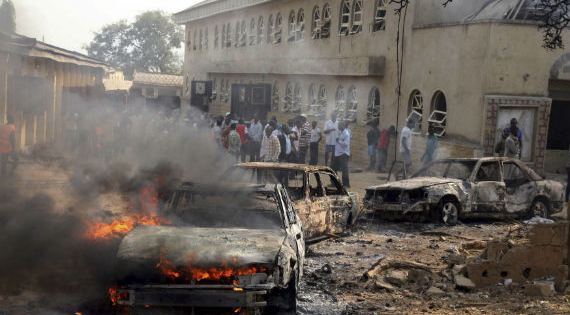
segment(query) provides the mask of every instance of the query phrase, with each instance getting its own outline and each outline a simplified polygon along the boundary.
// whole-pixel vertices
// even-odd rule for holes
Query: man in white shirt
[[[411,119],[409,119],[406,126],[402,129],[401,133],[399,150],[404,162],[406,175],[406,177],[408,172],[409,174],[412,164],[412,153],[411,149],[412,143],[412,133],[411,129],[416,123]]]
[[[348,122],[344,121],[338,124],[339,130],[339,134],[336,140],[335,149],[334,155],[337,169],[342,172],[342,180],[343,184],[346,188],[350,188],[349,174],[349,170],[348,166],[350,154],[350,146],[351,134],[347,128]]]
[[[313,121],[312,124],[312,128],[310,132],[310,165],[317,165],[318,163],[318,156],[319,142],[321,141],[322,137],[321,131],[319,127],[317,125],[317,121]]]
[[[328,165],[328,160],[329,154],[330,152],[332,157],[334,157],[336,141],[338,134],[338,126],[339,122],[337,120],[337,114],[334,110],[331,115],[331,120],[327,121],[324,127],[324,133],[326,138],[325,161],[325,165]],[[331,157],[331,164],[333,159]]]

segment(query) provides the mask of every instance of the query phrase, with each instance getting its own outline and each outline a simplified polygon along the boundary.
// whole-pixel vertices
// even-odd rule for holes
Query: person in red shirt
[[[387,171],[385,170],[387,162],[387,157],[388,149],[390,145],[390,138],[391,136],[396,134],[396,130],[394,126],[390,126],[390,128],[388,129],[383,129],[378,146],[379,154],[379,161],[378,172],[383,172]]]
[[[1,171],[1,177],[3,178],[8,176],[7,167],[9,157],[13,158],[12,159],[12,168],[9,175],[13,175],[19,161],[15,144],[15,128],[13,119],[11,116],[7,116],[7,123],[4,125],[0,125],[0,149]]]
[[[239,119],[238,121],[238,125],[236,128],[236,132],[239,134],[241,142],[240,154],[241,156],[241,161],[243,164],[246,160],[246,155],[249,150],[248,149],[247,140],[248,130],[245,124],[244,123],[243,119]]]

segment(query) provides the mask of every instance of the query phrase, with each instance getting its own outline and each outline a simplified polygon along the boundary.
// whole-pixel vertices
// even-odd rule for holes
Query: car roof
[[[303,164],[285,163],[261,162],[249,162],[247,163],[242,163],[234,165],[233,167],[241,168],[254,169],[262,169],[285,170],[289,170],[309,172],[314,171],[327,171],[332,172],[331,168],[326,166],[310,165]]]

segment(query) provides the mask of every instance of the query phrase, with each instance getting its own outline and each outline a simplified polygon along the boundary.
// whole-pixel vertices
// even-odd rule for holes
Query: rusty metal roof
[[[250,162],[244,163],[237,164],[233,167],[245,168],[266,169],[283,170],[306,171],[304,172],[317,171],[328,171],[332,172],[332,168],[325,166],[316,166],[303,164],[285,163],[260,162],[259,162]]]
[[[143,85],[166,86],[170,86],[183,87],[184,77],[179,75],[174,75],[157,73],[135,72],[134,75],[133,84]]]

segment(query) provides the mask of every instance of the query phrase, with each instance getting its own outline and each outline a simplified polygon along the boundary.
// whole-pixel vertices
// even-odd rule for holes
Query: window
[[[272,111],[278,111],[279,109],[279,102],[280,102],[279,98],[279,94],[277,81],[276,81],[273,86],[272,92],[271,105]]]
[[[282,110],[287,112],[292,110],[293,104],[293,88],[291,84],[292,83],[287,83],[285,95],[283,104],[284,106]]]
[[[478,171],[477,172],[475,181],[478,182],[490,182],[488,181],[499,182],[500,180],[500,169],[499,162],[484,162],[486,163],[482,163]]]
[[[357,94],[357,90],[355,86],[353,86],[349,88],[347,99],[347,109],[345,119],[351,122],[355,122],[357,119],[358,101]]]
[[[199,31],[199,45],[198,49],[201,50],[202,50],[204,45],[203,31],[201,28]]]
[[[275,26],[273,34],[273,42],[274,44],[278,44],[281,43],[282,37],[282,16],[279,14],[277,14],[275,21]]]
[[[378,88],[377,87],[373,87],[370,93],[369,100],[369,102],[367,112],[367,121],[371,121],[375,119],[379,119],[381,113],[380,109],[381,103],[380,92]]]
[[[230,47],[232,46],[231,41],[231,24],[229,23],[227,23],[226,30],[226,39],[225,46],[229,48]]]
[[[291,200],[295,202],[296,201],[302,200],[306,197],[305,194],[305,176],[304,172],[298,171],[289,171],[288,174],[289,178],[287,187],[287,191],[289,192]]]
[[[515,163],[511,162],[503,162],[504,180],[505,184],[507,188],[518,187],[530,181],[521,168]]]
[[[421,126],[423,115],[423,96],[419,90],[414,90],[410,96],[409,103],[408,116],[408,120],[412,119],[416,122],[413,128],[413,132],[417,133],[421,133]]]
[[[313,106],[317,104],[318,96],[318,92],[317,87],[313,84],[311,84],[309,88],[309,92],[308,97],[309,107]]]
[[[191,31],[189,30],[186,35],[187,39],[186,44],[187,50],[190,51],[191,49]]]
[[[257,44],[257,40],[256,36],[258,35],[257,30],[257,23],[254,18],[252,18],[250,24],[250,28],[249,43],[250,47],[251,45],[255,45]]]
[[[335,100],[336,104],[336,108],[335,109],[337,113],[337,117],[339,121],[344,119],[345,115],[346,108],[345,95],[344,89],[342,85],[340,85],[337,89]]]
[[[183,82],[184,90],[184,95],[187,96],[189,95],[189,78],[187,74],[184,78],[184,84]]]
[[[333,175],[326,173],[319,173],[319,176],[325,189],[326,193],[327,196],[340,195],[344,195],[343,190],[339,182]]]
[[[240,35],[239,42],[239,46],[242,47],[246,46],[247,42],[247,34],[246,23],[247,22],[243,21],[241,23]]]
[[[300,84],[297,83],[295,86],[294,93],[294,97],[293,102],[292,111],[297,113],[300,112],[301,112],[302,108],[302,94],[301,96],[302,90]]]
[[[206,27],[204,34],[204,49],[207,50],[208,48],[208,30]]]
[[[220,95],[219,100],[220,102],[224,102],[225,100],[225,80],[223,77],[220,82]]]
[[[313,10],[312,32],[312,37],[313,39],[317,39],[321,38],[321,33],[322,25],[321,14],[319,6],[315,6]]]
[[[231,95],[230,88],[230,80],[228,79],[226,80],[225,93],[225,101],[226,103],[229,102],[230,98],[230,93]]]
[[[351,29],[350,34],[355,34],[359,33],[362,29],[362,0],[355,0],[353,4],[352,17],[351,22]]]
[[[385,30],[385,24],[387,8],[386,5],[387,0],[376,0],[376,7],[374,21],[372,31],[374,32],[382,30]]]
[[[309,197],[311,198],[315,198],[324,197],[324,193],[322,185],[318,174],[316,173],[310,173],[309,176]]]
[[[351,18],[351,8],[350,1],[348,0],[343,0],[341,4],[340,17],[340,18],[339,36],[346,36],[349,34]]]
[[[222,27],[221,42],[221,46],[222,48],[226,46],[226,26],[225,23]]]
[[[330,5],[326,4],[323,8],[322,15],[322,21],[321,38],[328,38],[330,37],[331,23],[331,16],[332,18]]]
[[[290,42],[295,41],[296,35],[296,25],[297,21],[296,19],[295,12],[293,11],[291,11],[289,16],[288,23],[288,35],[287,42],[288,40]]]
[[[440,136],[444,136],[446,129],[447,107],[445,95],[441,91],[437,91],[432,99],[431,107],[432,111],[428,122],[434,126],[436,135]]]
[[[319,88],[319,101],[318,99],[319,106],[319,110],[321,118],[324,118],[326,114],[327,106],[327,90],[325,86],[323,85],[322,84]]]
[[[212,94],[211,98],[212,100],[216,100],[217,96],[217,79],[213,78],[212,81]]]
[[[309,88],[309,98],[308,115],[318,117],[323,119],[326,114],[326,102],[327,94],[324,84],[319,87],[313,84]]]
[[[305,16],[304,11],[301,7],[298,12],[297,18],[296,37],[295,41],[296,40],[298,41],[303,39],[304,37],[304,30]]]
[[[235,33],[235,39],[234,46],[237,47],[240,45],[241,29],[240,23],[239,20],[236,24]]]
[[[262,44],[263,43],[264,33],[264,22],[263,17],[260,16],[258,20],[258,24],[257,28],[258,28],[257,42],[258,44]]]
[[[193,39],[193,50],[195,51],[197,48],[197,32],[198,31],[194,30]]]
[[[214,47],[215,49],[218,48],[219,42],[219,30],[217,25],[215,26],[214,35]]]
[[[271,44],[272,42],[273,44],[274,37],[274,33],[275,27],[274,20],[272,15],[270,15],[268,19],[268,23],[267,38],[267,42]]]

